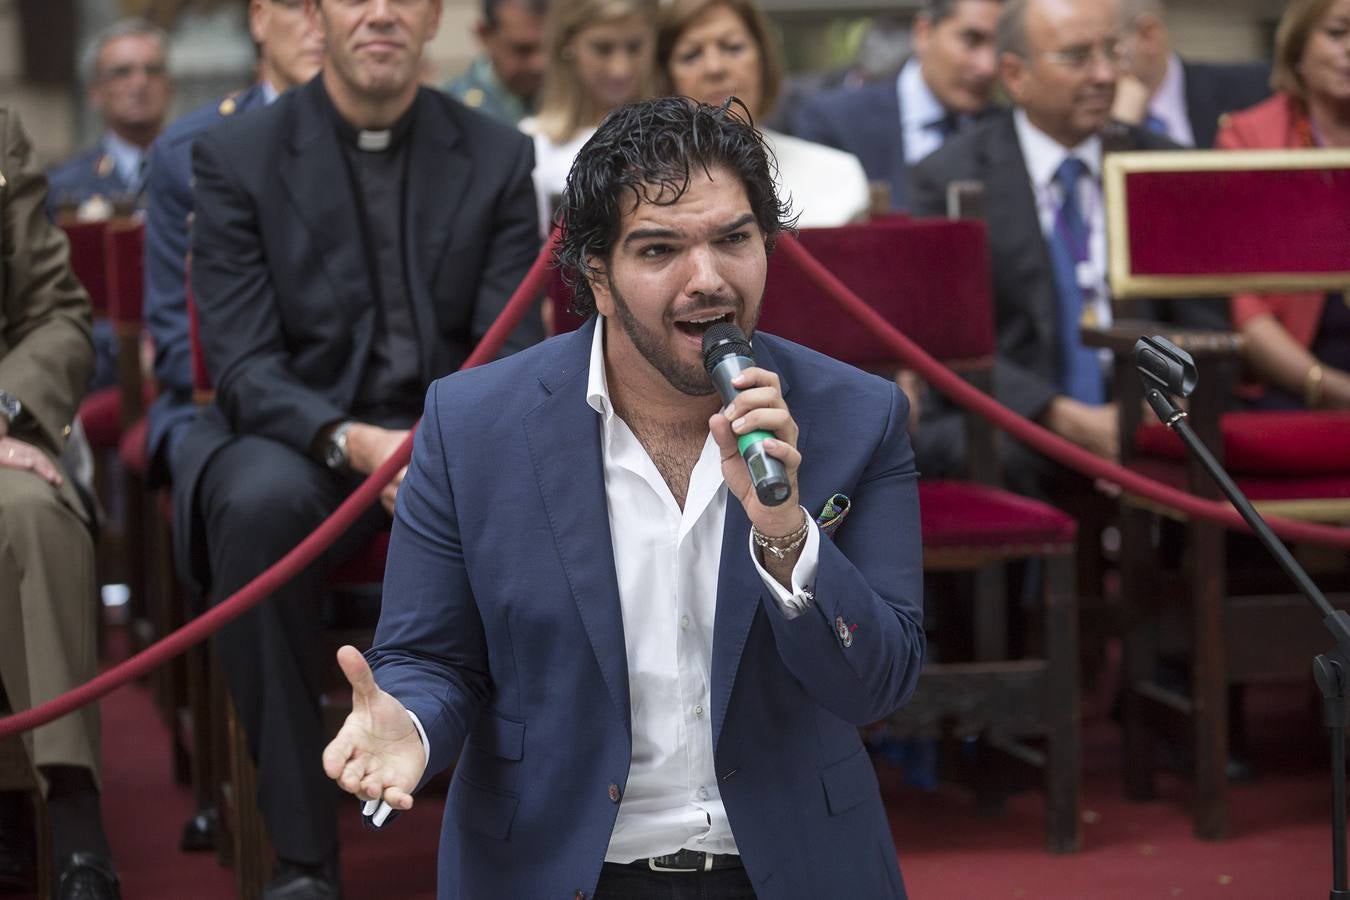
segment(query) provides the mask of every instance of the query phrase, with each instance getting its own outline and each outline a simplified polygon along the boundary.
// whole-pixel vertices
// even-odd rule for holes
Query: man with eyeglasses
[[[1118,79],[1126,64],[1120,0],[1009,0],[999,21],[997,39],[1001,78],[1015,106],[948,144],[913,170],[914,214],[939,217],[948,211],[948,187],[958,182],[982,183],[992,261],[998,345],[994,378],[996,396],[1002,403],[1098,456],[1114,460],[1119,454],[1118,423],[1103,358],[1080,340],[1080,327],[1110,325],[1112,311],[1106,278],[1105,210],[1100,183],[1104,154],[1115,151],[1172,149],[1177,146],[1158,134],[1110,120]],[[921,471],[933,475],[965,471],[967,448],[963,416],[939,398],[933,398],[914,437]],[[1003,442],[1005,476],[1010,487],[1030,495],[1058,499],[1085,492],[1083,479],[1012,441]],[[1177,323],[1222,328],[1225,314],[1220,306],[1194,302],[1174,306]]]
[[[914,54],[902,67],[897,77],[885,78],[857,87],[842,87],[801,102],[790,126],[796,136],[847,151],[859,158],[870,181],[889,185],[891,208],[899,213],[908,209],[909,168],[942,146],[989,111],[997,78],[994,34],[1002,0],[924,0],[913,27]]]
[[[49,172],[48,212],[55,218],[68,215],[83,220],[103,220],[115,214],[129,214],[141,206],[145,178],[145,162],[150,147],[164,125],[172,90],[167,68],[168,38],[163,30],[143,19],[126,19],[109,26],[93,37],[81,60],[81,76],[87,88],[89,102],[102,118],[106,131],[96,146]]]
[[[1183,60],[1173,49],[1162,0],[1124,0],[1124,16],[1130,53],[1129,70],[1121,79],[1113,111],[1117,120],[1141,125],[1187,147],[1213,148],[1221,119],[1229,113],[1256,105],[1270,95],[1271,68],[1267,63],[1201,64]]]

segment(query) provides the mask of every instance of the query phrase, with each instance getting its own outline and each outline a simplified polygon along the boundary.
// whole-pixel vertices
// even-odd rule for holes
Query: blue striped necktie
[[[1087,404],[1100,404],[1105,400],[1101,367],[1095,351],[1083,345],[1080,334],[1085,299],[1078,278],[1078,267],[1090,259],[1090,231],[1084,219],[1078,199],[1078,183],[1089,172],[1086,163],[1071,155],[1055,170],[1054,181],[1062,190],[1063,200],[1055,218],[1049,244],[1059,303],[1058,311],[1061,387],[1066,395]]]

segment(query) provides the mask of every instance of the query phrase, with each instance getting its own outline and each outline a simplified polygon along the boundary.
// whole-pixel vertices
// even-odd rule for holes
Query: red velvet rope
[[[1117,484],[1129,492],[1198,518],[1214,521],[1232,529],[1247,530],[1246,522],[1227,504],[1205,500],[1167,486],[1095,456],[1005,408],[949,370],[897,330],[841,282],[795,240],[786,237],[777,244],[814,282],[836,299],[845,310],[876,331],[903,362],[959,404],[990,420],[994,425],[1059,462],[1086,475]],[[90,681],[36,707],[0,719],[0,740],[43,725],[102,697],[118,687],[141,676],[214,633],[225,624],[250,610],[312,562],[377,499],[381,490],[409,460],[413,441],[411,433],[399,449],[362,483],[312,534],[249,584],[196,619]],[[532,303],[551,284],[550,262],[559,237],[556,230],[493,326],[462,366],[468,369],[491,360]],[[1270,527],[1286,539],[1350,547],[1350,530],[1271,517]]]

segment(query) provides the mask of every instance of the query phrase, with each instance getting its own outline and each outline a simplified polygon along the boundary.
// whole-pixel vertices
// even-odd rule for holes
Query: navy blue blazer
[[[1270,84],[1271,66],[1265,63],[1215,64],[1197,64],[1183,61],[1184,84],[1189,118],[1197,149],[1213,148],[1222,116],[1255,105],[1268,97],[1271,92]]]
[[[193,205],[191,159],[192,145],[198,136],[226,118],[265,105],[265,92],[259,84],[240,93],[197,109],[175,120],[152,145],[148,158],[144,272],[144,319],[155,344],[155,377],[160,392],[148,411],[148,444],[152,483],[167,482],[168,442],[175,431],[187,425],[196,415],[188,313],[186,301],[186,262]]]
[[[909,174],[906,162],[897,77],[888,77],[856,87],[841,87],[825,91],[801,102],[794,114],[791,132],[799,137],[849,152],[859,159],[870,181],[885,182],[890,185],[891,207],[896,212],[908,211]]]
[[[629,771],[632,743],[625,643],[603,479],[599,416],[585,403],[593,323],[507,359],[432,383],[408,474],[399,491],[378,630],[369,657],[379,684],[419,717],[432,747],[426,779],[458,758],[440,837],[438,898],[590,896],[598,880]],[[754,337],[756,360],[781,376],[784,395],[800,428],[802,504],[814,512],[836,491],[852,498],[851,514],[832,538],[822,536],[814,608],[795,620],[784,617],[755,571],[748,548],[749,522],[737,500],[728,502],[719,575],[711,669],[712,734],[719,789],[747,871],[760,898],[905,897],[876,777],[856,728],[890,714],[910,697],[923,662],[921,555],[916,474],[906,429],[908,402],[893,384],[773,336]]]

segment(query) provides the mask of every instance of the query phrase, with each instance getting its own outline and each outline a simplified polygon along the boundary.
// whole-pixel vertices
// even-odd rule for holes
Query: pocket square
[[[847,496],[841,493],[835,493],[826,502],[816,520],[817,525],[825,535],[832,537],[846,518],[851,507],[851,501]]]

